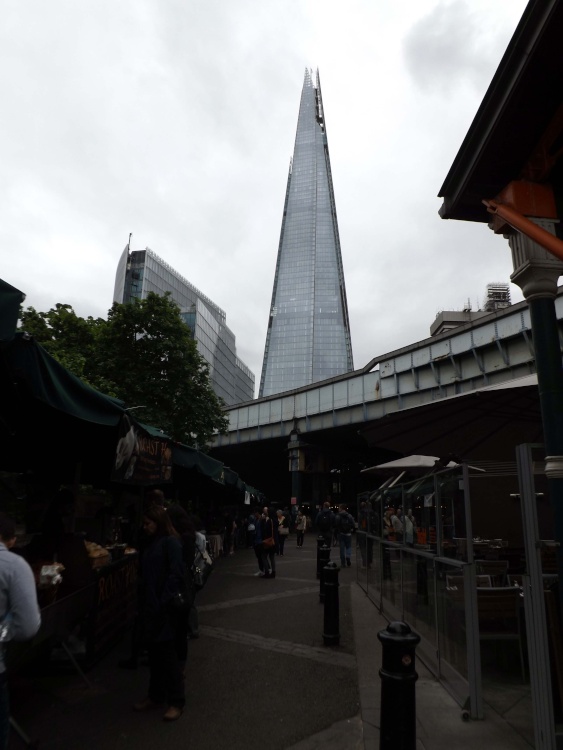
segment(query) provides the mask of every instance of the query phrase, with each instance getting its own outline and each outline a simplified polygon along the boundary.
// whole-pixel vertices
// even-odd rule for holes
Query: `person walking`
[[[339,504],[339,511],[336,515],[335,520],[335,531],[338,537],[340,552],[341,568],[350,567],[351,565],[352,534],[355,528],[355,523],[354,519],[348,511],[345,504]]]
[[[140,612],[142,637],[148,648],[150,677],[147,697],[133,706],[136,711],[144,712],[157,708],[166,702],[168,707],[162,718],[166,721],[175,721],[181,717],[185,703],[184,680],[177,653],[178,631],[178,617],[173,605],[177,594],[182,592],[185,579],[182,545],[165,509],[158,506],[151,506],[144,511],[143,528],[149,540],[141,562],[141,593]]]
[[[223,552],[223,557],[231,556],[234,554],[235,538],[237,526],[235,520],[227,513],[224,514]]]
[[[15,524],[5,513],[0,513],[0,750],[5,750],[8,746],[9,724],[9,698],[4,649],[8,640],[23,641],[31,639],[38,631],[41,623],[41,617],[37,599],[35,579],[31,567],[22,557],[10,552],[16,540]]]
[[[390,519],[393,530],[395,537],[395,541],[398,543],[402,543],[403,541],[404,528],[401,519],[402,513],[400,510],[396,512],[392,508],[391,510]]]
[[[304,536],[307,526],[307,519],[303,512],[299,511],[297,515],[295,526],[297,537],[297,547],[299,548],[303,547]]]
[[[404,519],[405,539],[408,546],[413,547],[414,545],[414,540],[417,528],[416,520],[413,515],[412,509],[409,509]]]
[[[276,574],[275,555],[276,545],[276,524],[270,516],[268,507],[264,507],[261,522],[262,546],[262,560],[264,573],[263,578],[275,578]]]
[[[278,529],[278,548],[280,556],[284,556],[284,547],[286,539],[289,534],[289,521],[281,509],[278,509],[276,513],[277,517]]]
[[[253,544],[255,555],[257,559],[259,569],[253,576],[263,576],[265,571],[264,570],[262,542],[262,514],[257,507],[254,514],[254,527],[255,525],[253,540]]]
[[[319,535],[323,537],[327,546],[331,546],[333,530],[335,522],[335,516],[330,507],[330,503],[327,501],[323,504],[323,508],[318,513],[315,521],[315,525],[318,531]]]

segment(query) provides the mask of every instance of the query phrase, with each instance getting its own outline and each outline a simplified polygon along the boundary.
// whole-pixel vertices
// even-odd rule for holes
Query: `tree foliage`
[[[181,319],[179,308],[169,295],[162,297],[151,292],[146,299],[124,304],[115,303],[109,311],[107,320],[77,317],[71,306],[58,304],[46,314],[29,307],[21,315],[21,327],[29,333],[68,369],[102,392],[120,398],[133,410],[137,419],[161,429],[175,439],[191,446],[206,447],[215,431],[225,432],[227,427],[222,400],[217,397],[210,384],[208,365],[198,351],[189,329]]]

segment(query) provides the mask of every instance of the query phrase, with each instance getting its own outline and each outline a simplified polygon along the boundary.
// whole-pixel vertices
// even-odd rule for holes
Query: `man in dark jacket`
[[[355,528],[355,522],[353,518],[346,508],[346,504],[340,504],[338,513],[335,520],[335,530],[338,536],[340,551],[341,567],[351,567],[351,544],[352,534]]]
[[[323,507],[316,516],[315,525],[319,535],[323,537],[326,545],[330,547],[332,542],[332,535],[335,522],[335,516],[330,508],[330,504],[327,500],[323,505]]]

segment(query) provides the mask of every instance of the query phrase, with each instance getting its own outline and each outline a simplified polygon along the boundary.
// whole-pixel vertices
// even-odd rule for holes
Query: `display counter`
[[[68,662],[68,651],[84,669],[90,667],[110,649],[134,622],[137,606],[138,553],[134,552],[102,567],[94,569],[92,582],[41,607],[41,628],[31,641],[20,643],[10,643],[7,652],[7,662],[10,670],[15,671],[50,654],[54,657],[57,652],[56,646],[63,645],[61,657]]]
[[[86,629],[86,647],[85,660],[88,665],[93,663],[107,652],[133,623],[137,612],[138,588],[138,573],[139,557],[138,553],[132,553],[103,567],[94,570],[95,578],[93,603],[88,618]]]

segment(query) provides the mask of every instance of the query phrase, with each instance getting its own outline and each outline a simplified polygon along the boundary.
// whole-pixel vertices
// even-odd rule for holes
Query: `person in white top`
[[[31,639],[38,632],[41,622],[41,617],[37,597],[35,578],[29,564],[20,556],[10,552],[16,541],[14,522],[3,513],[0,513],[0,750],[5,750],[8,745],[9,721],[9,700],[4,651],[5,643],[11,640],[22,641]]]

